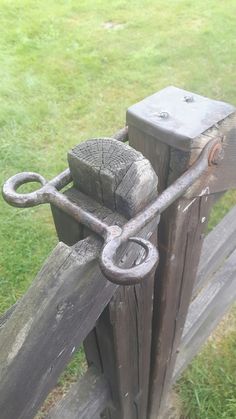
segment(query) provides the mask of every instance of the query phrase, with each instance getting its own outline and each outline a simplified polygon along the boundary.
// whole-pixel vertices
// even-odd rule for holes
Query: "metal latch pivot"
[[[149,274],[158,262],[158,251],[154,245],[149,241],[137,236],[141,229],[145,227],[148,223],[155,219],[159,220],[158,216],[177,199],[184,194],[210,165],[217,164],[222,157],[222,146],[219,139],[213,139],[205,146],[197,160],[190,168],[162,193],[150,204],[129,221],[121,228],[115,225],[110,226],[103,222],[92,214],[84,210],[72,202],[63,194],[58,192],[72,181],[72,177],[69,168],[48,182],[44,177],[37,173],[29,172],[23,172],[16,175],[7,180],[3,187],[3,197],[10,205],[18,207],[31,207],[47,203],[53,204],[74,218],[74,219],[99,235],[103,238],[104,243],[100,257],[100,266],[103,273],[111,282],[124,285],[131,285],[139,283]],[[126,242],[134,242],[140,245],[145,251],[144,257],[139,264],[130,268],[120,268],[115,262],[118,249]],[[20,186],[29,182],[38,182],[43,186],[34,192],[24,194],[18,193],[17,190]]]

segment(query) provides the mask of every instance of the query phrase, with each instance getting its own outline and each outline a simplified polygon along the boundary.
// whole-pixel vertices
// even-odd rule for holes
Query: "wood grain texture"
[[[153,288],[153,277],[149,277],[143,284],[131,287],[119,287],[116,293],[98,321],[96,327],[85,340],[84,345],[89,365],[96,365],[97,369],[103,372],[109,383],[112,396],[113,406],[106,411],[106,418],[133,419],[142,419],[146,416],[150,362],[151,328]],[[82,190],[91,197],[107,207],[117,211],[128,218],[134,215],[156,196],[157,190],[157,178],[149,163],[141,154],[129,147],[109,139],[100,139],[98,145],[91,141],[84,145],[80,145],[69,154],[69,162],[71,166],[76,188],[70,191],[68,195],[74,202],[78,202]],[[56,226],[60,225],[60,239],[68,241],[67,230],[68,220],[53,209]],[[130,262],[133,251],[136,250],[136,259],[139,254],[139,249],[135,246],[127,248],[122,258],[122,262],[126,267]],[[154,229],[153,223],[145,228],[142,234],[146,237],[150,237]],[[78,231],[68,240],[79,240]],[[81,236],[90,233],[82,227]],[[61,234],[64,225],[65,235]],[[88,209],[93,212],[91,204]]]
[[[216,272],[220,266],[224,263],[225,260],[236,247],[236,206],[230,210],[227,214],[220,222],[206,237],[204,241],[201,253],[201,256],[196,279],[194,286],[193,297],[197,294],[210,278],[212,274]]]
[[[0,320],[0,331],[3,326],[4,326],[7,321],[11,316],[15,310],[16,306],[17,308],[17,303],[15,303],[15,304],[11,306],[7,311],[6,309],[6,312],[1,315]]]
[[[159,237],[159,242],[161,247],[160,262],[157,272],[155,294],[155,305],[154,309],[152,359],[153,365],[151,378],[152,386],[150,397],[150,417],[155,418],[164,411],[166,397],[171,384],[171,379],[188,308],[191,299],[193,286],[197,271],[204,234],[211,206],[210,199],[206,202],[204,197],[196,200],[188,209],[187,214],[182,212],[190,202],[184,199],[180,199],[166,211],[162,218],[162,226]]]
[[[103,139],[90,140],[78,145],[68,153],[68,160],[75,187],[109,208],[129,217],[132,216],[146,206],[146,203],[151,201],[156,196],[157,178],[148,160],[144,158],[142,154],[127,145],[110,138],[101,138]],[[142,195],[142,199],[133,197],[133,194],[137,195]],[[135,208],[136,200],[139,206]]]
[[[191,361],[214,329],[225,313],[236,299],[236,251],[234,251],[225,262],[221,268],[213,276],[205,288],[204,287],[190,305],[179,350],[173,378],[173,382],[175,382],[183,371]]]
[[[110,393],[107,382],[102,375],[98,373],[94,367],[90,367],[83,377],[76,383],[72,385],[69,391],[57,405],[51,409],[45,419],[93,419],[100,418],[100,415],[110,402]]]
[[[115,286],[105,280],[98,267],[97,258],[101,243],[94,239],[88,238],[72,248],[60,243],[48,258],[35,280],[25,295],[18,303],[14,311],[0,330],[0,362],[1,373],[0,390],[1,396],[0,401],[1,419],[32,419],[49,392],[56,383],[57,379],[74,352],[81,344],[115,291]]]
[[[151,370],[150,383],[149,413],[148,418],[153,419],[160,418],[165,409],[165,401],[172,382],[172,375],[188,309],[191,299],[193,287],[195,280],[206,226],[211,208],[215,200],[214,194],[210,195],[206,189],[206,196],[202,189],[207,188],[209,179],[206,175],[205,184],[201,184],[201,196],[187,197],[182,197],[177,201],[162,214],[158,232],[158,246],[160,253],[160,260],[156,275],[154,298],[154,305]],[[151,136],[136,127],[129,125],[129,141],[132,146],[143,153],[150,159],[157,174],[161,180],[159,188],[160,192],[185,172],[201,149],[184,151],[166,145],[159,141],[158,137]],[[206,137],[198,138],[199,144],[206,143]]]
[[[28,419],[33,418],[38,409],[50,391],[56,383],[59,376],[74,353],[94,326],[97,320],[117,288],[114,284],[106,280],[101,273],[97,260],[101,249],[102,241],[94,236],[90,236],[70,247],[61,242],[46,262],[25,296],[2,317],[0,332],[0,358],[1,362],[0,405],[2,419]],[[125,221],[124,217],[103,207],[77,191],[80,204],[83,208],[89,208],[108,223],[116,223],[121,226]],[[127,257],[127,261],[132,264],[136,259],[139,253],[135,248]],[[75,200],[73,188],[67,192]],[[140,234],[146,236],[149,226],[145,232]],[[88,236],[88,231],[83,233]]]
[[[167,185],[168,169],[168,164],[170,157],[170,147],[164,143],[160,142],[154,137],[143,132],[133,125],[129,125],[129,144],[137,150],[141,152],[150,162],[153,168],[158,175],[158,189],[159,193],[165,189]]]

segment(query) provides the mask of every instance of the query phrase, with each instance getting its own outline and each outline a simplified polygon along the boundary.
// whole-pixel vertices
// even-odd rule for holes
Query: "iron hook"
[[[159,222],[160,214],[172,203],[187,191],[193,184],[211,164],[217,164],[222,157],[223,159],[222,146],[218,138],[212,140],[207,144],[194,164],[181,176],[150,204],[133,218],[128,221],[121,229],[116,226],[109,226],[94,215],[86,211],[71,201],[64,195],[58,191],[72,181],[70,170],[68,169],[61,173],[53,179],[47,182],[44,177],[36,173],[30,172],[23,172],[12,177],[3,185],[3,195],[6,201],[13,206],[22,207],[29,207],[45,203],[50,203],[60,208],[79,222],[85,225],[90,229],[102,237],[105,241],[100,258],[100,263],[101,269],[104,274],[111,282],[124,285],[131,285],[139,283],[150,273],[157,263],[159,258],[157,249],[152,243],[142,238],[135,237],[149,222],[156,219],[157,224]],[[144,249],[145,253],[144,257],[138,265],[129,268],[118,266],[118,254],[121,249],[121,245],[128,242],[133,242],[138,244]],[[33,192],[25,194],[17,193],[17,188],[25,183],[37,181],[42,185],[39,189]]]
[[[3,186],[3,190],[2,191],[4,199],[11,205],[18,207],[30,207],[45,203],[44,188],[43,188],[47,183],[46,179],[38,173],[32,172],[23,172],[13,176],[6,181]],[[35,191],[28,193],[18,193],[17,190],[21,185],[32,182],[39,182],[42,186],[41,188]]]
[[[100,258],[100,266],[103,273],[110,281],[116,284],[123,285],[132,285],[137,284],[147,277],[157,264],[159,260],[159,255],[157,250],[155,246],[149,241],[142,238],[136,237],[132,237],[128,238],[128,242],[133,242],[138,244],[144,249],[145,253],[144,259],[137,265],[130,268],[125,268],[117,266],[117,257],[120,247],[124,244],[124,240],[121,235],[112,239],[105,243]]]

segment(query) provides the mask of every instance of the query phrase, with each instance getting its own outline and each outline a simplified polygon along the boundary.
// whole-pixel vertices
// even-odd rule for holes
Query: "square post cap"
[[[127,125],[134,126],[140,130],[175,148],[187,151],[200,146],[198,139],[203,133],[230,115],[235,112],[235,107],[224,102],[213,100],[208,98],[173,86],[169,86],[137,103],[130,107],[127,111]]]

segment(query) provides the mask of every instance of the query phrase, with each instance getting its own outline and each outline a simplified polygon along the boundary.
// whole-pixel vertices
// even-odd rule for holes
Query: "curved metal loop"
[[[22,172],[10,178],[3,186],[3,197],[10,204],[17,207],[30,207],[45,203],[50,203],[56,206],[82,224],[83,224],[106,240],[101,254],[100,261],[101,270],[108,279],[112,282],[123,285],[130,285],[139,283],[150,273],[157,263],[159,258],[158,252],[155,246],[145,239],[136,237],[129,237],[137,234],[150,222],[156,218],[156,224],[158,223],[160,215],[167,207],[188,190],[199,178],[207,169],[210,164],[218,164],[223,157],[221,141],[217,138],[210,141],[204,148],[196,162],[179,178],[165,190],[151,203],[133,218],[123,225],[122,229],[117,226],[109,226],[99,218],[76,204],[58,191],[67,185],[73,180],[69,169],[67,169],[48,182],[40,174],[32,172]],[[119,248],[123,244],[128,241],[134,242],[140,245],[145,252],[144,257],[139,264],[130,268],[122,268],[122,266],[117,266]],[[24,194],[17,193],[18,187],[28,182],[39,182],[42,186],[33,192]],[[121,134],[122,140],[127,133],[127,129]]]
[[[46,179],[38,173],[30,172],[23,172],[13,176],[7,180],[3,186],[3,196],[6,201],[11,205],[18,207],[30,207],[38,205],[45,202],[44,191],[43,187],[47,184]],[[42,187],[33,192],[27,193],[18,193],[17,190],[20,186],[26,183],[30,183],[31,182],[36,182],[41,183]]]
[[[136,237],[132,237],[128,239],[129,242],[133,242],[139,244],[145,251],[144,259],[137,265],[130,268],[123,268],[116,265],[115,259],[117,255],[120,246],[125,243],[121,236],[111,240],[107,242],[103,248],[100,258],[100,266],[103,273],[107,278],[112,282],[119,285],[132,285],[140,283],[150,274],[152,270],[158,262],[159,258],[158,252],[155,246],[149,241],[142,238]]]

